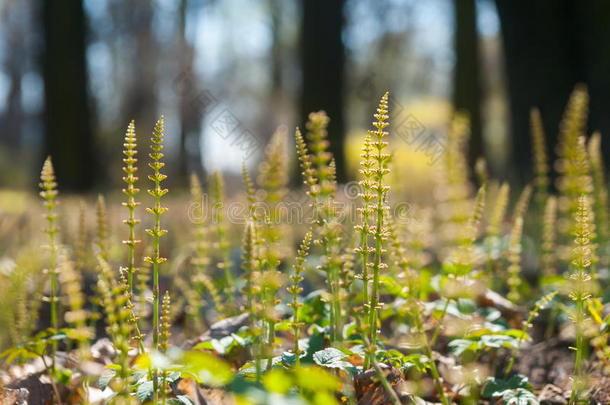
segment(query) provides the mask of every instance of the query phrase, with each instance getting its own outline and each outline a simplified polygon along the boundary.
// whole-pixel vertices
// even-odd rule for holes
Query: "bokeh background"
[[[529,108],[540,107],[551,152],[567,96],[576,83],[586,83],[591,95],[590,128],[610,133],[610,2],[601,0],[535,0],[531,1],[487,0],[0,0],[0,186],[13,189],[34,189],[44,155],[53,155],[61,191],[95,191],[119,187],[122,139],[127,123],[134,118],[141,142],[145,146],[155,120],[162,114],[166,117],[169,182],[174,187],[185,186],[190,171],[202,175],[218,168],[237,179],[242,161],[255,166],[267,140],[279,125],[290,131],[303,124],[309,111],[325,109],[331,117],[330,135],[341,181],[353,178],[358,146],[379,96],[386,90],[392,91],[393,130],[403,135],[394,144],[400,164],[413,175],[401,181],[427,181],[426,172],[436,159],[412,137],[421,133],[442,144],[443,131],[454,108],[469,112],[472,124],[471,161],[484,156],[493,175],[522,183],[530,179]],[[603,147],[607,154],[609,145],[604,138]]]

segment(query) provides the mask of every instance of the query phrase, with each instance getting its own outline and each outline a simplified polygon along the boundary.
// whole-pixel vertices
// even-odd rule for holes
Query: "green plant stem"
[[[533,311],[531,311],[529,316],[526,322],[523,326],[521,330],[521,334],[517,342],[516,349],[512,352],[511,357],[505,370],[505,376],[508,377],[511,371],[517,356],[520,349],[521,344],[526,333],[534,318],[536,317],[537,313]]]
[[[430,369],[434,382],[442,403],[445,405],[451,404],[445,394],[440,374],[433,358],[433,356],[430,342],[427,337],[423,329],[423,324],[419,313],[415,313],[415,318],[416,326],[420,332],[423,338],[424,342],[424,351],[425,355],[429,358],[430,364]]]
[[[382,236],[381,236],[383,225],[383,216],[382,218],[383,203],[382,196],[378,196],[379,200],[378,207],[377,226],[375,238],[375,259],[373,269],[373,280],[369,311],[369,324],[371,345],[376,348],[377,336],[377,313],[379,296],[380,273],[382,253]]]
[[[56,237],[55,236],[57,232],[56,225],[56,216],[54,210],[55,205],[52,200],[48,200],[46,205],[47,207],[48,233],[50,256],[49,276],[50,282],[50,294],[49,298],[50,306],[50,323],[52,328],[56,331],[59,329],[58,310],[58,286],[57,253]],[[54,373],[55,369],[55,358],[58,347],[58,343],[54,340],[51,344],[51,361],[52,359],[51,369]]]
[[[40,356],[40,357],[42,361],[45,368],[46,369],[52,371],[46,371],[49,373],[50,377],[50,382],[58,405],[63,405],[59,392],[58,388],[55,382],[55,378],[53,374],[54,370],[54,364],[52,364],[50,368],[46,361],[44,354]]]
[[[275,321],[271,320],[270,319],[268,326],[268,342],[269,358],[267,364],[267,371],[270,371],[272,367],[273,363],[273,347],[275,335]]]
[[[362,318],[363,320],[367,319],[369,310],[369,283],[368,260],[369,256],[368,251],[368,221],[367,204],[365,201],[365,205],[362,209],[362,227],[360,231],[360,255],[362,264],[362,268],[363,298]],[[366,354],[364,368],[367,369],[370,367],[370,357]],[[366,334],[368,331],[364,330],[362,334]],[[362,323],[366,325],[366,321]]]
[[[441,329],[444,318],[446,315],[451,299],[446,299],[443,309],[439,318],[438,323],[433,333],[432,339],[430,341],[430,345],[433,346],[436,342],[440,334],[440,329]]]
[[[576,350],[574,368],[574,374],[573,385],[570,397],[569,404],[572,405],[578,403],[578,399],[580,395],[582,380],[582,363],[584,356],[585,345],[584,344],[584,338],[582,328],[584,309],[584,299],[579,295],[576,301]]]

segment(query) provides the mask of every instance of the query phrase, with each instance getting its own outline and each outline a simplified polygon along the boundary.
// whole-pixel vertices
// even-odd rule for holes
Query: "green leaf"
[[[479,347],[478,343],[475,341],[467,339],[453,339],[448,345],[450,351],[457,356],[461,356],[465,352],[469,350],[472,351],[477,351]]]
[[[358,331],[357,330],[357,326],[356,322],[351,322],[349,323],[344,325],[343,330],[343,335],[345,339],[350,339],[353,335],[357,335]]]
[[[313,358],[314,362],[319,365],[324,365],[331,364],[341,360],[348,356],[336,348],[331,347],[314,353]]]
[[[143,383],[139,384],[136,391],[136,395],[138,399],[140,402],[144,402],[150,398],[152,397],[154,386],[152,381],[144,381]]]
[[[481,346],[485,348],[503,348],[501,347],[510,348],[514,348],[518,347],[518,339],[511,336],[503,335],[485,335],[481,337]]]
[[[185,353],[182,360],[185,366],[185,371],[192,373],[197,379],[206,384],[217,387],[227,384],[233,377],[233,373],[229,364],[211,354],[197,351],[191,351]]]
[[[486,382],[483,391],[483,397],[488,398],[496,397],[502,395],[498,393],[500,393],[507,390],[511,390],[520,388],[529,389],[531,388],[527,377],[518,374],[510,377],[508,380],[504,379],[497,379],[493,377],[489,377]]]
[[[500,392],[498,396],[502,398],[504,405],[539,405],[539,401],[536,395],[529,391],[525,389],[521,388],[511,389]]]
[[[305,355],[302,359],[303,362],[308,363],[313,363],[313,354],[319,350],[323,349],[324,343],[324,334],[316,329],[310,336],[305,345],[301,345],[301,350],[305,351]]]
[[[315,290],[306,296],[303,301],[303,305],[299,311],[301,320],[306,324],[317,324],[323,326],[328,324],[327,316],[328,308],[327,304],[322,299],[324,291],[320,290]]]
[[[110,381],[115,375],[116,374],[114,371],[103,375],[99,377],[98,382],[98,386],[102,391],[106,389],[107,388]]]
[[[471,314],[475,312],[477,308],[476,304],[473,299],[463,298],[459,298],[457,301],[457,308],[458,308],[460,312],[467,314]]]
[[[313,355],[313,359],[315,363],[321,366],[328,368],[336,368],[348,371],[354,371],[355,367],[350,363],[346,361],[342,361],[348,356],[346,354],[335,348],[331,347],[317,352]]]

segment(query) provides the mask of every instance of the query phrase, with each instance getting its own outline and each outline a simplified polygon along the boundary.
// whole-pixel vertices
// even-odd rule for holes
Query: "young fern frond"
[[[539,109],[533,107],[530,111],[530,121],[532,140],[533,155],[535,178],[536,197],[538,201],[544,204],[548,195],[550,182],[549,175],[549,167],[543,123]]]
[[[248,208],[248,216],[251,220],[256,221],[258,220],[257,216],[256,207],[257,200],[256,193],[256,188],[251,176],[248,167],[244,161],[242,164],[242,179],[245,189],[246,193],[246,197]]]
[[[162,352],[166,352],[169,347],[169,339],[171,334],[170,330],[171,326],[171,300],[170,295],[168,290],[164,294],[162,302],[162,307],[160,320],[161,326],[160,340],[159,349]]]
[[[378,312],[381,307],[379,300],[380,277],[383,270],[387,268],[387,264],[383,263],[383,257],[387,250],[383,247],[387,237],[387,229],[384,223],[386,212],[390,209],[387,205],[387,195],[390,187],[386,185],[384,179],[389,172],[388,164],[391,155],[386,152],[387,143],[384,139],[390,134],[384,130],[389,126],[388,103],[389,92],[386,92],[382,97],[374,117],[376,121],[372,123],[376,130],[368,131],[373,139],[373,159],[376,165],[371,169],[374,175],[371,189],[376,194],[374,202],[374,231],[372,235],[375,243],[374,257],[372,267],[373,277],[369,308],[370,347],[375,348],[377,343],[377,332]],[[374,353],[370,353],[369,360],[374,361]]]
[[[569,261],[568,249],[573,231],[569,225],[577,210],[578,200],[582,194],[589,195],[593,190],[593,185],[590,176],[590,168],[584,140],[588,115],[588,94],[585,86],[577,85],[571,95],[561,124],[557,149],[558,160],[556,164],[558,174],[557,185],[559,192],[558,207],[561,213],[558,229],[561,236],[560,242],[564,245],[562,259]]]
[[[288,162],[285,155],[287,133],[281,129],[277,129],[265,151],[265,156],[259,167],[258,183],[261,187],[264,197],[262,202],[266,204],[265,221],[259,226],[260,237],[264,243],[259,250],[261,268],[264,273],[264,277],[268,282],[262,284],[264,293],[262,302],[265,306],[265,319],[267,330],[267,344],[270,352],[272,352],[275,335],[275,325],[279,320],[274,309],[273,309],[278,302],[276,295],[282,281],[281,274],[278,270],[280,265],[286,254],[281,242],[285,235],[286,228],[282,229],[281,203],[287,193],[288,175]]]
[[[106,209],[106,205],[104,197],[100,194],[98,197],[96,205],[96,219],[97,221],[95,246],[97,250],[96,253],[100,255],[104,260],[108,261],[109,257],[108,227],[107,213]]]
[[[214,225],[213,230],[216,240],[214,246],[220,256],[220,260],[217,264],[218,269],[223,272],[225,280],[225,296],[228,302],[228,306],[227,311],[235,311],[235,301],[234,297],[235,289],[235,283],[232,271],[232,267],[233,263],[230,259],[230,245],[227,236],[227,226],[225,222],[224,205],[224,184],[222,174],[218,171],[213,173],[211,185],[211,194],[213,206],[212,220]]]
[[[138,267],[135,276],[135,278],[137,293],[135,297],[135,304],[137,308],[137,314],[139,318],[146,318],[149,314],[149,302],[148,298],[150,291],[150,277],[152,264],[145,259],[145,258],[150,255],[150,249],[148,248],[144,251],[147,252],[144,256],[144,261],[141,267]]]
[[[558,292],[554,291],[544,296],[535,302],[534,306],[530,312],[528,318],[523,323],[520,336],[519,336],[517,344],[511,354],[511,357],[505,370],[505,376],[508,377],[509,376],[522,343],[526,335],[528,330],[533,326],[532,323],[542,310],[548,306],[557,293]]]
[[[334,164],[329,148],[327,129],[329,118],[323,111],[310,113],[306,126],[309,145],[308,149],[299,137],[301,132],[297,131],[297,149],[305,182],[309,187],[308,194],[312,197],[315,229],[313,243],[322,247],[323,253],[322,264],[318,267],[326,273],[328,289],[331,297],[330,313],[331,333],[331,341],[339,343],[342,339],[343,322],[342,317],[341,298],[341,239],[342,229],[341,224],[337,217],[335,194],[337,188]]]
[[[357,209],[360,216],[360,223],[354,226],[355,231],[359,233],[359,246],[354,249],[354,252],[360,256],[361,266],[361,272],[357,277],[362,280],[363,286],[363,319],[362,326],[366,329],[369,310],[369,283],[371,279],[371,275],[369,271],[369,256],[375,252],[374,247],[369,247],[369,237],[372,232],[369,218],[375,214],[373,204],[375,197],[372,189],[374,172],[372,170],[374,166],[372,138],[370,134],[366,136],[363,144],[360,163],[361,167],[360,172],[363,178],[359,183],[361,190],[358,195],[362,202],[362,206]]]
[[[77,231],[77,236],[75,241],[74,250],[74,270],[80,274],[85,268],[87,264],[87,239],[86,216],[86,207],[84,201],[81,200],[79,204],[78,226]]]
[[[297,128],[295,135],[297,153],[301,169],[302,170],[303,182],[307,187],[307,194],[315,201],[319,192],[318,182],[316,175],[316,171],[313,166],[312,157],[309,151],[306,143],[301,133],[300,129]]]
[[[462,236],[457,245],[447,259],[447,263],[451,264],[450,269],[450,275],[454,277],[467,275],[473,268],[475,261],[474,243],[479,235],[479,229],[485,206],[486,186],[484,183],[479,189],[472,209],[471,210],[472,213],[465,225],[465,230],[462,232]]]
[[[293,268],[293,274],[290,276],[292,283],[287,290],[292,296],[292,302],[288,304],[292,309],[293,313],[290,324],[293,330],[294,340],[293,354],[295,355],[295,366],[299,368],[301,354],[302,352],[299,347],[300,330],[304,325],[300,320],[299,308],[303,305],[299,301],[299,294],[302,290],[300,283],[303,279],[302,273],[304,272],[305,268],[304,263],[309,251],[312,238],[312,234],[309,230],[305,235],[297,252],[297,256]]]
[[[167,290],[163,297],[162,304],[161,319],[160,317],[161,327],[159,348],[160,352],[165,353],[169,347],[169,339],[171,335],[170,328],[171,330],[171,301],[169,292]],[[161,378],[162,385],[161,388],[161,392],[162,404],[166,404],[168,395],[171,391],[170,381],[168,379],[168,371],[163,370]]]
[[[500,236],[505,215],[509,199],[510,187],[508,183],[503,183],[498,190],[489,219],[487,227],[487,233],[488,237],[496,238]]]
[[[501,249],[500,245],[501,241],[500,237],[509,200],[510,187],[508,183],[503,183],[497,191],[495,198],[492,203],[491,212],[488,222],[486,232],[487,234],[484,240],[487,256],[487,271],[491,274],[493,273],[494,267],[500,255]]]
[[[121,190],[127,199],[122,205],[128,209],[128,218],[122,221],[127,225],[129,230],[127,239],[121,242],[128,247],[127,268],[127,277],[130,292],[133,294],[134,288],[134,274],[137,274],[138,270],[135,263],[135,253],[136,245],[140,243],[136,236],[136,227],[141,221],[135,217],[135,210],[141,204],[135,199],[140,190],[135,186],[138,180],[137,173],[138,168],[137,165],[137,141],[135,129],[135,122],[132,120],[129,124],[125,135],[123,147],[123,161],[124,165],[122,169],[124,173],[123,180],[127,186]]]
[[[519,289],[522,283],[521,274],[521,241],[523,229],[523,218],[519,215],[515,220],[511,231],[508,251],[509,261],[508,274],[509,276],[507,282],[509,288],[508,299],[514,302],[518,302],[521,297]]]
[[[265,151],[265,155],[263,160],[259,166],[259,173],[257,181],[266,193],[265,198],[269,204],[274,205],[282,201],[287,192],[287,187],[289,179],[288,174],[288,167],[289,163],[286,157],[286,150],[287,134],[284,130],[280,128],[273,135]],[[270,214],[275,215],[274,210],[270,209]],[[274,223],[278,218],[271,218]]]
[[[44,231],[47,235],[48,240],[49,262],[48,272],[50,283],[50,293],[48,299],[50,306],[50,327],[56,330],[59,328],[59,307],[58,258],[59,242],[56,237],[59,232],[57,223],[58,217],[56,211],[57,203],[56,198],[58,194],[54,171],[51,159],[48,156],[43,165],[41,173],[40,194],[44,201],[44,205],[46,209],[45,218],[47,223],[47,227]],[[54,367],[54,360],[57,349],[57,343],[55,340],[51,346],[51,356],[53,360],[53,369]]]
[[[594,187],[594,211],[596,220],[597,242],[604,254],[600,256],[606,265],[607,260],[607,252],[609,231],[608,228],[608,191],[605,176],[605,169],[601,149],[601,133],[595,132],[591,137],[587,145],[589,160],[591,167],[591,171]]]
[[[246,298],[246,309],[253,317],[254,311],[254,304],[257,297],[257,294],[254,287],[254,272],[258,270],[258,260],[256,226],[253,222],[248,222],[245,229],[243,243],[242,266],[245,277],[245,284],[244,291]]]
[[[262,340],[261,342],[262,329],[260,324],[262,320],[262,311],[260,302],[261,298],[261,289],[259,284],[256,279],[261,273],[258,249],[257,230],[256,222],[249,221],[246,226],[243,243],[242,268],[245,274],[245,284],[244,291],[246,298],[246,309],[250,316],[250,325],[252,332],[254,341],[252,350],[255,364],[256,376],[256,380],[260,381],[262,373],[261,361],[262,351]]]
[[[437,178],[437,189],[435,193],[438,199],[438,212],[441,221],[440,232],[441,244],[441,257],[445,259],[454,252],[454,248],[459,245],[466,236],[466,226],[469,220],[472,186],[469,181],[470,174],[468,169],[466,149],[469,137],[469,118],[461,114],[456,114],[452,121],[447,137],[445,152]]]
[[[513,222],[518,217],[526,218],[526,214],[529,203],[532,193],[532,187],[529,183],[523,189],[515,205],[513,215]]]
[[[556,266],[555,243],[556,239],[557,202],[556,197],[550,196],[546,201],[544,211],[542,237],[542,263],[543,273],[548,276],[556,275],[557,271]]]
[[[192,206],[196,207],[193,213],[196,218],[193,222],[195,226],[194,235],[194,255],[191,259],[191,263],[195,266],[195,273],[192,278],[193,286],[199,296],[207,291],[217,312],[224,315],[226,310],[225,306],[214,283],[209,276],[210,266],[212,262],[211,253],[212,242],[209,241],[210,236],[210,230],[206,220],[205,205],[205,199],[199,178],[193,173],[191,176],[191,188]],[[197,316],[201,310],[202,306],[201,300],[197,300],[191,309],[194,315]],[[184,286],[187,288],[191,286]]]
[[[576,306],[574,321],[576,328],[576,353],[574,367],[574,380],[570,404],[576,403],[584,386],[584,372],[583,365],[586,350],[584,330],[584,325],[587,317],[586,312],[586,304],[592,295],[593,291],[591,272],[591,266],[595,259],[595,247],[592,242],[594,237],[594,221],[589,199],[586,195],[581,195],[578,200],[578,204],[574,219],[574,243],[572,251],[572,271],[569,276],[570,282],[570,298],[575,302]]]
[[[107,331],[118,353],[118,363],[119,369],[116,375],[116,380],[110,385],[120,398],[129,398],[129,379],[131,375],[129,360],[129,353],[130,347],[129,342],[133,333],[133,325],[131,321],[131,314],[127,306],[129,299],[128,291],[128,286],[120,281],[115,281],[115,277],[108,263],[98,254],[97,258],[100,270],[98,281],[98,288],[101,294],[103,306],[106,315]]]
[[[168,232],[161,228],[161,215],[167,211],[167,208],[161,205],[161,199],[169,190],[162,188],[162,182],[168,177],[161,172],[166,163],[163,162],[164,136],[164,118],[162,115],[155,125],[151,139],[151,151],[149,154],[151,161],[148,165],[152,169],[153,173],[147,177],[153,182],[153,188],[147,191],[153,198],[153,207],[145,210],[153,215],[154,223],[152,229],[146,229],[146,231],[152,238],[152,255],[145,258],[146,261],[152,264],[153,286],[152,290],[153,296],[153,350],[159,350],[160,320],[160,304],[159,277],[160,265],[167,260],[160,255],[160,238]],[[153,379],[154,389],[154,402],[157,402],[158,392],[158,383],[157,372],[155,371]]]
[[[89,314],[85,308],[86,298],[82,290],[82,275],[76,271],[72,263],[65,256],[62,258],[61,271],[59,274],[59,280],[67,298],[68,306],[69,310],[64,313],[64,319],[69,326],[73,329],[73,338],[80,344],[86,344],[93,336],[93,330],[87,326],[87,322]]]

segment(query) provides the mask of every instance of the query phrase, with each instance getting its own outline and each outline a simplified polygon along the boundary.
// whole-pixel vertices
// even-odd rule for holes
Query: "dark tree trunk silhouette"
[[[45,132],[44,153],[52,156],[60,188],[73,191],[85,191],[92,187],[96,178],[97,168],[93,145],[94,141],[90,100],[88,90],[86,59],[86,47],[87,27],[82,0],[43,0],[42,5],[42,23],[44,35],[44,47],[42,55],[42,69],[44,84],[44,128]]]
[[[342,32],[344,24],[344,0],[302,0],[301,55],[302,77],[301,100],[301,125],[307,120],[307,116],[311,111],[325,110],[330,118],[328,131],[331,144],[331,149],[337,165],[337,177],[340,182],[346,179],[344,151],[345,128],[343,107],[345,51],[342,39]]]
[[[506,0],[496,0],[501,23],[509,91],[512,159],[515,177],[521,181],[531,181],[531,144],[529,126],[529,110],[533,105],[540,108],[547,137],[548,151],[551,159],[555,160],[555,146],[561,117],[570,92],[579,81],[587,84],[590,92],[590,129],[600,129],[606,136],[610,131],[610,117],[606,111],[610,101],[610,78],[607,73],[610,68],[610,54],[606,51],[610,45],[610,28],[604,20],[610,10],[610,3],[600,0],[583,1],[567,0],[535,0],[526,2]],[[603,142],[604,149],[608,155],[609,142]]]
[[[123,122],[125,127],[130,120],[134,119],[136,123],[136,129],[141,140],[148,139],[153,126],[158,118],[157,79],[157,68],[159,61],[158,44],[153,31],[154,7],[152,0],[136,0],[132,3],[122,1],[118,2],[118,11],[124,13],[128,22],[127,26],[129,31],[125,33],[127,40],[131,42],[132,52],[127,60],[120,62],[130,67],[126,76],[122,107]]]
[[[180,70],[179,77],[175,84],[175,90],[178,91],[179,101],[180,127],[180,148],[178,160],[179,176],[177,183],[182,186],[188,185],[189,174],[194,173],[203,181],[205,178],[201,152],[201,126],[202,116],[205,112],[198,99],[200,88],[197,78],[193,70],[195,51],[187,36],[186,21],[190,3],[188,0],[181,0],[179,6],[178,26],[179,30],[179,66]]]
[[[454,69],[454,78],[453,101],[456,110],[465,112],[470,116],[471,134],[469,148],[469,159],[471,166],[483,152],[483,144],[480,105],[480,69],[478,36],[476,22],[476,0],[454,0],[455,24],[454,45],[456,61]]]
[[[19,21],[17,17],[13,16],[8,8],[1,9],[3,26],[2,30],[7,42],[7,48],[10,49],[10,56],[4,57],[4,64],[5,70],[10,80],[10,84],[5,103],[5,112],[3,118],[4,129],[0,135],[3,144],[13,156],[19,152],[21,141],[22,131],[23,111],[21,102],[22,94],[22,90],[21,81],[23,76],[27,58],[25,42],[25,29],[23,21]]]

